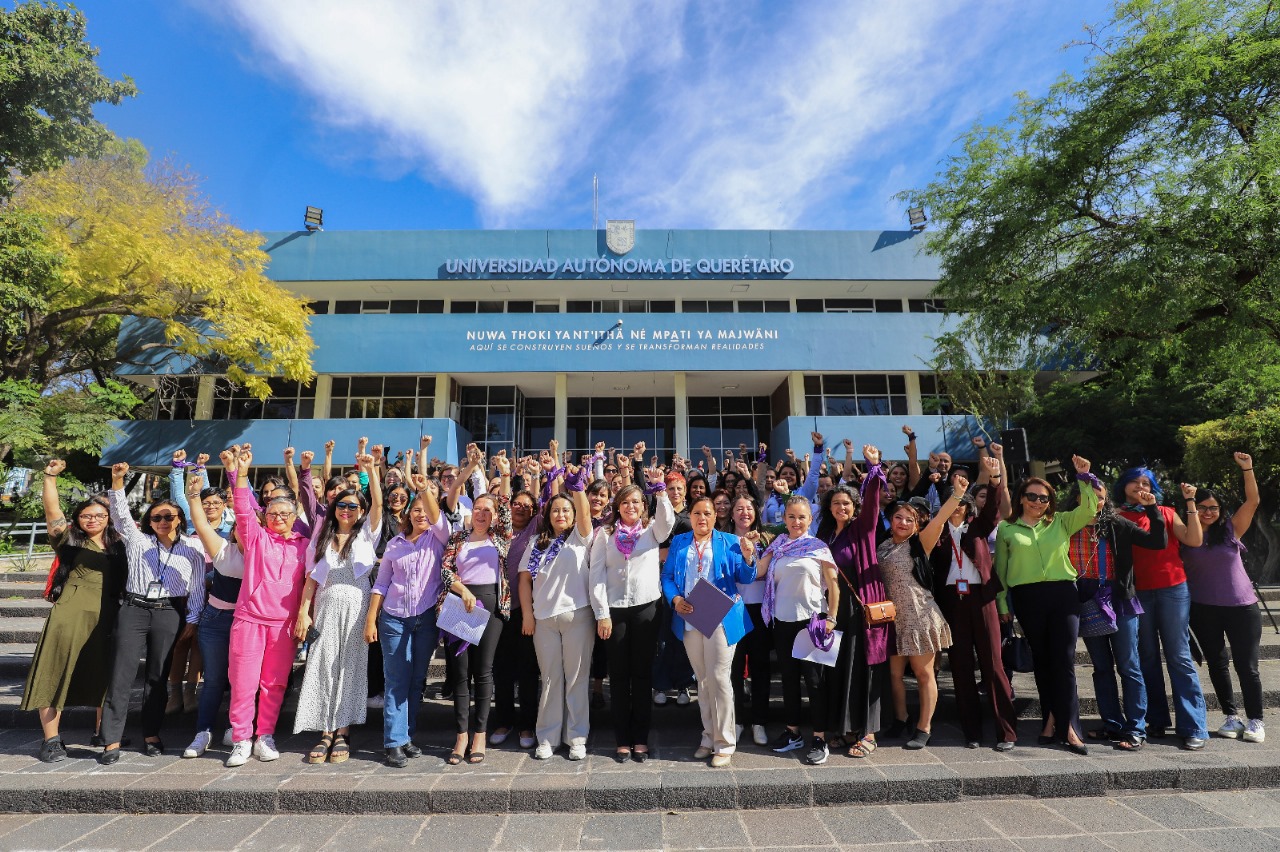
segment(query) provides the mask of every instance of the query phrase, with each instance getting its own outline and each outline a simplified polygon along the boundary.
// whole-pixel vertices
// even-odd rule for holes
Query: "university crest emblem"
[[[635,240],[635,220],[608,220],[606,224],[606,245],[610,251],[619,255],[627,253],[634,248]]]

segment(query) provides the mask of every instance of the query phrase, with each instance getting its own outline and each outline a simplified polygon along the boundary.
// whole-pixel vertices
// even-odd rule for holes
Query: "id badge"
[[[958,579],[956,583],[956,590],[958,595],[963,596],[968,594],[970,590],[970,585],[968,579]]]
[[[153,581],[148,585],[145,597],[148,600],[157,600],[165,596],[163,584],[159,581]]]

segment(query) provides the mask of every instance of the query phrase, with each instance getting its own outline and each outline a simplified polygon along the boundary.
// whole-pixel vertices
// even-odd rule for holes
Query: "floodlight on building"
[[[923,207],[914,207],[908,209],[907,213],[912,231],[918,231],[924,230],[927,220]]]
[[[323,230],[323,209],[312,206],[306,206],[304,217],[304,226],[308,232]]]

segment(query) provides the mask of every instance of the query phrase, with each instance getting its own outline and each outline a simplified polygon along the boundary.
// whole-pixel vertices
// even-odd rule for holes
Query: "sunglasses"
[[[167,513],[151,515],[149,520],[153,523],[172,523],[179,517],[175,514]]]
[[[335,508],[339,510],[357,511],[361,508],[358,503],[343,501],[335,504]]]
[[[1023,493],[1023,499],[1033,503],[1048,504],[1050,499],[1049,495],[1034,493]]]

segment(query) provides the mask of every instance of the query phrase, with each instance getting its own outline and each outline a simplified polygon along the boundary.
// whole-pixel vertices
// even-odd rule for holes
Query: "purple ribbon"
[[[650,483],[645,486],[645,491],[646,495],[650,495],[663,492],[667,490],[667,485],[663,482],[659,482],[655,483]]]
[[[587,484],[589,473],[586,466],[582,466],[576,474],[566,474],[564,483],[567,490],[573,492],[580,492],[584,490]]]

